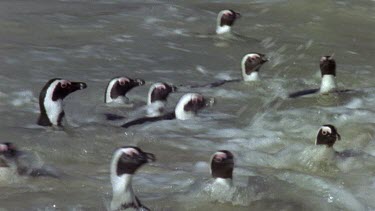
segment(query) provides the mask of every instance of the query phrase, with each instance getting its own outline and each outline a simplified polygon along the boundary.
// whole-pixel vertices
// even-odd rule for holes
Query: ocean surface
[[[157,162],[143,166],[134,177],[133,187],[143,204],[154,210],[375,210],[375,22],[375,0],[292,1],[280,0],[229,0],[225,1],[191,0],[187,1],[95,0],[1,0],[0,6],[0,142],[13,142],[22,150],[33,155],[33,163],[52,166],[62,172],[62,179],[13,177],[0,183],[0,210],[108,210],[112,192],[109,176],[109,163],[115,148],[126,145],[137,145],[145,151],[155,153]],[[104,91],[109,80],[117,75],[145,79],[146,85],[133,89],[128,95],[129,99],[145,104],[149,86],[155,82],[168,82],[177,86],[209,83],[221,79],[241,78],[240,65],[242,57],[249,52],[265,53],[270,60],[260,70],[262,81],[254,83],[229,83],[216,88],[189,89],[183,87],[168,98],[168,106],[172,111],[180,96],[187,92],[198,92],[210,98],[215,98],[215,104],[199,113],[197,118],[185,121],[173,120],[141,125],[125,129],[112,122],[105,121],[102,114],[107,111],[123,114],[130,120],[144,114],[135,108],[104,106]],[[36,124],[39,111],[38,100],[39,92],[48,80],[55,77],[86,82],[89,88],[73,93],[65,99],[65,129],[42,128]],[[355,92],[328,97],[316,95],[294,99],[286,98],[289,92],[320,87],[319,59],[326,55],[333,55],[337,63],[337,79],[339,88],[355,90]],[[236,188],[228,192],[210,192],[209,158],[214,152],[222,149],[230,150],[235,157],[234,183]],[[324,147],[314,145],[317,132],[322,124],[334,124],[343,139],[333,146],[337,152],[349,151],[350,156],[337,157]],[[214,35],[217,13],[223,9],[232,9],[243,14],[233,27],[234,37],[223,39]]]

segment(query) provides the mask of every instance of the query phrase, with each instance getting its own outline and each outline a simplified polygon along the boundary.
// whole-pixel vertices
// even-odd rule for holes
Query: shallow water
[[[75,0],[53,1],[18,1],[2,0],[0,4],[0,113],[0,141],[12,141],[25,151],[33,152],[39,161],[65,172],[62,179],[30,178],[15,178],[1,183],[0,208],[12,210],[105,210],[111,198],[111,188],[109,180],[109,164],[114,148],[125,145],[136,145],[156,155],[157,162],[143,167],[134,179],[134,187],[143,203],[154,210],[375,210],[375,141],[374,137],[375,65],[373,58],[375,50],[375,2],[370,0],[314,1],[289,1],[275,0],[253,1],[190,1],[169,3],[171,1],[95,1]],[[185,121],[174,120],[122,129],[102,120],[101,113],[105,109],[118,111],[130,117],[137,116],[128,108],[107,108],[103,103],[105,87],[110,78],[121,75],[145,79],[148,84],[130,91],[129,99],[146,102],[148,88],[153,82],[164,81],[178,85],[201,84],[225,78],[239,78],[241,57],[248,52],[264,52],[271,60],[261,68],[262,81],[258,83],[232,83],[213,89],[204,88],[193,90],[215,98],[214,106],[201,112],[197,119]],[[37,126],[39,91],[48,80],[55,77],[87,82],[89,88],[75,93],[65,99],[65,130],[46,129]],[[321,56],[332,54],[338,63],[337,75],[339,87],[360,90],[354,93],[329,98],[314,96],[297,99],[284,99],[289,92],[319,86],[318,62]],[[236,188],[233,192],[219,193],[222,203],[217,203],[210,197],[208,161],[212,153],[221,148],[234,152],[236,166],[234,177]],[[317,131],[321,124],[334,124],[343,138],[333,146],[336,151],[353,150],[361,153],[348,158],[340,158],[323,148],[313,146]],[[243,14],[233,28],[240,37],[223,40],[211,35],[214,31],[217,11],[230,8]],[[173,107],[185,89],[169,97],[169,107]]]

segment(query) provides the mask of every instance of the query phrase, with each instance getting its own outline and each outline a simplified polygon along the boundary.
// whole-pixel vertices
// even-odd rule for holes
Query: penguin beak
[[[141,79],[134,79],[134,81],[138,83],[138,86],[141,86],[145,84],[145,81]]]
[[[341,141],[339,140],[341,140],[341,135],[337,133],[337,140]]]
[[[154,155],[155,154],[144,152],[143,156],[147,163],[148,162],[152,162],[156,161],[156,159]]]
[[[262,64],[269,61],[269,57],[268,59],[264,54],[261,54],[261,62]]]
[[[81,90],[87,88],[87,84],[83,82],[71,82],[71,92],[73,92],[77,90]]]
[[[171,88],[172,88],[172,92],[176,92],[178,89],[176,86],[172,85]]]
[[[213,97],[208,98],[205,102],[205,107],[212,107],[215,103],[215,98]]]
[[[241,14],[237,12],[235,12],[236,19],[237,18],[241,18]]]
[[[136,162],[142,165],[143,164],[152,162],[156,161],[156,159],[154,155],[155,154],[145,152],[141,152],[140,154],[135,157],[134,158]]]

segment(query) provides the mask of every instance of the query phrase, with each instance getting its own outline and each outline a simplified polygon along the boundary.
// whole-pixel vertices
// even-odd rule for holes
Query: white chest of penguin
[[[320,89],[320,93],[326,93],[334,91],[336,88],[337,87],[335,77],[334,75],[323,75]]]
[[[52,124],[57,125],[59,117],[59,116],[63,110],[63,100],[59,99],[55,101],[50,100],[46,100],[44,103],[44,107],[45,105],[47,115],[50,120]],[[50,98],[45,98],[48,99]]]

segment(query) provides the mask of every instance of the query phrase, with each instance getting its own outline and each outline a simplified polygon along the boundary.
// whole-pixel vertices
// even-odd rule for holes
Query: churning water
[[[143,204],[155,210],[375,210],[375,117],[374,113],[375,93],[375,4],[374,0],[292,1],[283,0],[225,1],[192,0],[187,1],[65,0],[46,0],[28,1],[1,0],[0,5],[0,142],[12,141],[21,149],[34,155],[36,163],[50,165],[64,173],[62,179],[44,178],[11,178],[0,183],[0,208],[7,210],[106,210],[111,198],[111,187],[109,179],[109,164],[114,148],[125,145],[137,145],[146,151],[154,153],[158,159],[155,163],[141,167],[134,179],[134,187]],[[197,119],[182,121],[174,120],[137,126],[125,129],[104,121],[101,115],[106,109],[124,114],[130,119],[140,114],[131,109],[122,107],[108,107],[104,105],[104,89],[111,78],[117,76],[137,77],[146,80],[146,85],[136,88],[129,93],[129,99],[145,102],[149,85],[161,81],[181,85],[202,84],[220,79],[239,78],[241,57],[250,52],[265,53],[271,60],[261,68],[262,81],[255,83],[232,83],[216,88],[188,89],[172,94],[168,102],[171,110],[183,92],[196,91],[215,99],[215,104],[202,112]],[[63,130],[37,127],[39,91],[48,80],[56,77],[88,83],[87,89],[73,93],[65,99],[66,117]],[[285,98],[289,92],[319,86],[319,58],[332,53],[338,65],[337,74],[338,86],[359,91],[328,99],[320,95],[294,99]],[[229,149],[235,156],[234,187],[220,191],[214,190],[209,179],[208,159],[218,149]],[[322,124],[334,124],[343,138],[333,146],[336,151],[356,151],[352,157],[337,157],[330,150],[313,145],[317,131]],[[232,9],[243,14],[232,29],[240,36],[228,39],[220,39],[212,35],[215,29],[216,15],[221,9]]]

